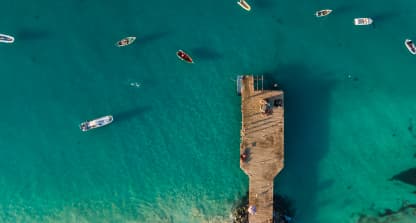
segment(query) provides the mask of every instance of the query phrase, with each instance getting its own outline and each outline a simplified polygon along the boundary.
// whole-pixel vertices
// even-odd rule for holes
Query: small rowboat
[[[315,13],[315,16],[318,17],[323,17],[328,15],[333,11],[330,9],[323,9],[325,10],[320,10]]]
[[[132,44],[136,39],[136,37],[128,37],[121,39],[122,40],[116,42],[115,45],[118,47],[122,47]]]
[[[244,9],[247,11],[250,11],[251,10],[251,6],[244,0],[240,0],[236,3],[239,5]]]
[[[373,22],[374,21],[370,18],[355,18],[354,21],[354,25],[359,26],[367,25],[371,25]]]
[[[404,43],[405,43],[405,45],[411,54],[412,53],[414,55],[416,55],[416,47],[412,40],[408,39],[406,39]]]
[[[178,50],[176,54],[180,60],[182,60],[189,63],[194,63],[192,58],[182,50]]]
[[[7,43],[13,43],[15,39],[14,38],[13,36],[8,35],[4,34],[0,34],[0,42]]]

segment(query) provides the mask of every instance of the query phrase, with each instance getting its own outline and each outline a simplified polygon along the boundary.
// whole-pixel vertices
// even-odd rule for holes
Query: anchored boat
[[[89,130],[105,126],[113,122],[113,116],[109,115],[107,116],[101,117],[90,121],[86,121],[80,124],[80,129],[84,132],[89,131]]]
[[[13,36],[8,35],[4,34],[0,34],[0,42],[7,43],[13,43],[15,39],[14,38]]]
[[[180,60],[182,60],[189,63],[194,63],[192,58],[182,50],[178,50],[176,54]]]
[[[325,10],[320,10],[315,13],[315,16],[318,17],[323,17],[328,15],[333,11],[330,9],[323,9]]]
[[[371,25],[373,22],[374,21],[370,18],[355,18],[354,21],[354,25],[359,26],[367,25]]]
[[[251,10],[251,6],[244,0],[240,0],[236,3],[239,5],[244,9],[247,11],[250,11]]]
[[[405,40],[405,45],[410,52],[411,53],[414,55],[416,54],[416,47],[412,40],[408,39]]]
[[[121,39],[122,40],[116,42],[115,45],[118,47],[122,47],[132,44],[136,39],[136,37],[128,37]]]

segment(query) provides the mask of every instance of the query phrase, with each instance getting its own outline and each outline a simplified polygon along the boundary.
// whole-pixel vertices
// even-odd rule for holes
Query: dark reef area
[[[415,186],[416,186],[416,168],[410,168],[410,169],[403,171],[397,174],[390,179],[391,180],[398,180],[404,183],[409,184]]]
[[[382,212],[377,213],[379,214],[374,215],[360,214],[357,223],[408,223],[415,222],[416,214],[416,204],[403,204],[401,208],[400,208],[396,211],[391,210],[393,209],[386,209]]]

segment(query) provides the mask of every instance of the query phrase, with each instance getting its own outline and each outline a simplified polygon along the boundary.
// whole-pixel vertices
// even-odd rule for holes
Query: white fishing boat
[[[354,25],[358,26],[371,25],[373,22],[374,21],[370,18],[355,18],[354,21]]]
[[[333,11],[330,9],[326,9],[322,10],[316,11],[315,16],[318,17],[323,17],[328,15]]]
[[[251,10],[251,6],[244,0],[240,0],[236,3],[239,5],[244,9],[247,11],[250,11]]]
[[[405,43],[405,45],[410,52],[411,53],[414,55],[416,55],[416,47],[412,40],[408,39],[406,39],[404,43]]]
[[[86,121],[80,124],[80,129],[84,132],[89,131],[89,130],[105,126],[113,122],[113,116],[109,115],[107,116],[101,117],[90,121]]]
[[[136,39],[136,37],[126,37],[122,39],[121,40],[116,42],[115,45],[118,47],[122,47],[127,46],[133,43]]]
[[[13,36],[8,35],[4,34],[0,34],[0,42],[7,43],[13,43],[15,39],[14,38]]]

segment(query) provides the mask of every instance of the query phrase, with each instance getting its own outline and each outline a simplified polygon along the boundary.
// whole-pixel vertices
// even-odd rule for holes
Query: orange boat
[[[182,50],[178,50],[176,54],[178,57],[180,59],[186,62],[190,63],[194,63],[192,58]]]

